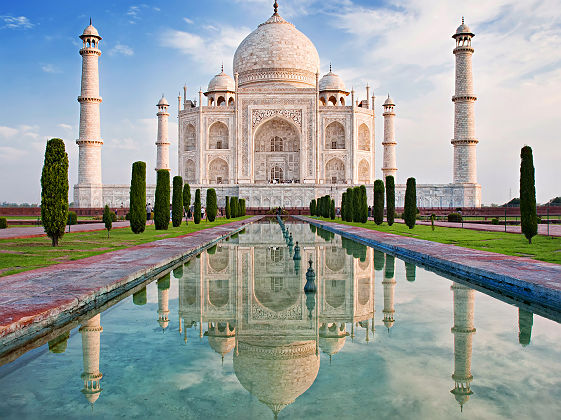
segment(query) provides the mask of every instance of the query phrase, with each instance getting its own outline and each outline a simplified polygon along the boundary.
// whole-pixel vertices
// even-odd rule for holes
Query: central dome
[[[239,73],[239,86],[243,86],[258,83],[283,83],[301,87],[316,87],[316,74],[319,70],[320,62],[317,50],[311,41],[291,24],[275,13],[242,41],[235,53],[233,65],[234,73]]]

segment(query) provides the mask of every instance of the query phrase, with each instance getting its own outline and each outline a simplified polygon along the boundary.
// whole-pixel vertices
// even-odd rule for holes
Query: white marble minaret
[[[384,135],[383,146],[384,150],[383,161],[383,166],[382,168],[384,183],[387,176],[393,176],[395,180],[397,170],[396,161],[396,153],[395,149],[396,145],[394,126],[395,114],[394,109],[395,105],[389,94],[383,105],[384,111],[383,115],[384,119]]]
[[[79,159],[78,182],[74,190],[74,200],[77,207],[103,207],[101,164],[101,150],[103,143],[100,132],[100,112],[99,107],[102,99],[99,95],[99,80],[98,61],[101,54],[99,46],[100,37],[97,30],[92,25],[90,19],[90,24],[80,36],[83,43],[80,53],[82,61],[81,95],[77,98],[80,105],[80,118],[79,137],[76,142],[79,147]]]
[[[158,131],[156,144],[157,150],[156,170],[163,169],[170,171],[169,160],[169,149],[170,143],[168,137],[168,121],[169,115],[168,110],[169,104],[163,94],[157,105],[158,110],[157,114],[158,120]]]
[[[453,292],[454,306],[454,325],[451,330],[454,335],[454,371],[452,378],[455,384],[454,389],[450,391],[458,402],[462,410],[464,405],[473,393],[471,390],[470,385],[473,379],[471,372],[472,337],[476,330],[474,327],[474,290],[470,288],[454,282],[451,287]]]
[[[388,330],[394,325],[394,316],[395,312],[394,305],[394,292],[396,283],[395,278],[395,257],[386,253],[384,277],[382,284],[383,284],[384,295],[383,322]]]
[[[100,382],[103,376],[99,369],[100,347],[100,335],[103,329],[100,325],[100,315],[98,314],[82,324],[79,330],[82,336],[83,366],[84,371],[81,375],[84,385],[82,392],[90,403],[94,404],[99,397],[102,390]]]
[[[451,142],[454,146],[453,182],[457,184],[469,183],[477,184],[476,157],[476,146],[478,141],[475,137],[475,124],[474,105],[477,98],[473,91],[472,56],[474,50],[471,45],[471,39],[475,36],[462,18],[462,23],[452,37],[456,40],[456,46],[453,51],[456,59],[455,80],[455,95],[451,98],[455,105],[454,136]]]

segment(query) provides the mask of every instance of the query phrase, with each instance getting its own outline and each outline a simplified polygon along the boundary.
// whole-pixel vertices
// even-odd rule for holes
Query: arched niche
[[[229,144],[229,132],[228,128],[224,123],[220,122],[216,122],[212,124],[209,130],[209,149],[213,150],[216,149],[228,149]]]
[[[228,183],[228,179],[229,169],[228,163],[224,160],[220,158],[215,158],[210,162],[208,170],[208,178],[210,183],[214,183],[219,184]]]
[[[187,151],[192,151],[196,150],[196,132],[195,128],[192,124],[188,124],[185,130],[184,139],[184,150]]]
[[[195,177],[196,169],[195,162],[191,159],[186,159],[184,162],[184,176],[185,182],[190,183],[195,183],[196,181],[196,175]]]
[[[327,162],[325,169],[325,179],[326,183],[336,184],[340,183],[344,183],[345,179],[345,166],[342,160],[338,158],[333,158]]]
[[[359,141],[359,150],[366,151],[370,151],[370,131],[367,125],[363,123],[359,127],[358,133]]]
[[[336,121],[331,123],[326,127],[325,132],[325,149],[345,149],[345,129],[343,125],[339,122]]]
[[[370,166],[367,160],[363,159],[359,162],[358,171],[359,184],[360,183],[370,183]]]

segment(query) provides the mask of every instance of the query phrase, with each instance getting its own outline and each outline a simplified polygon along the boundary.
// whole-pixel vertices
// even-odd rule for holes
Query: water
[[[159,280],[147,285],[146,290],[126,299],[62,337],[32,351],[0,369],[0,418],[141,418],[272,419],[277,412],[279,418],[421,418],[440,419],[557,418],[561,408],[561,329],[558,323],[523,310],[430,272],[324,231],[317,231],[306,224],[286,224],[301,248],[301,266],[297,270],[278,223],[263,223],[247,227],[244,233],[218,245]],[[302,293],[309,259],[316,273],[317,296]]]

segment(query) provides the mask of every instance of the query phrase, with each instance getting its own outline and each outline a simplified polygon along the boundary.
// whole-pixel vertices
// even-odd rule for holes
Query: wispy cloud
[[[18,16],[16,17],[8,15],[3,15],[5,16],[0,16],[0,21],[3,21],[3,26],[0,26],[0,28],[17,29],[31,29],[34,25],[27,17],[23,16]]]
[[[194,24],[194,21],[186,17],[184,17],[183,20],[188,24]]]
[[[136,24],[141,18],[142,9],[143,10],[148,8],[150,7],[146,4],[138,4],[140,5],[136,5],[130,6],[126,14],[128,16],[130,25],[131,24]],[[157,8],[153,8],[153,10],[158,11],[160,11],[160,9],[156,7]]]
[[[15,136],[19,131],[18,129],[10,127],[4,126],[0,126],[0,137],[9,138]]]
[[[62,73],[62,70],[56,66],[52,64],[45,64],[41,66],[42,71],[46,73],[56,74],[61,73]]]
[[[112,56],[114,55],[118,55],[131,56],[134,54],[134,50],[130,47],[121,43],[117,42],[114,47],[109,50],[108,54]]]
[[[59,127],[69,131],[73,129],[72,125],[67,124],[63,123],[61,123],[57,125]]]

